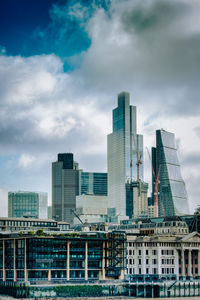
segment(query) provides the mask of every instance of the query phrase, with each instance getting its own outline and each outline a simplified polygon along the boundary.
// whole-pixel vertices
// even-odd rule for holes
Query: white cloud
[[[20,158],[19,156],[18,164],[20,168],[24,168],[24,169],[28,168],[34,163],[35,159],[35,157],[31,155],[23,153],[24,154],[21,154]]]
[[[200,10],[200,6],[197,0],[189,1],[158,1],[154,0],[149,2],[127,0],[122,2],[113,0],[109,13],[97,8],[95,13],[86,24],[87,11],[82,14],[79,4],[71,9],[71,17],[77,17],[85,20],[81,26],[85,25],[91,38],[91,45],[88,51],[70,58],[70,63],[75,65],[82,60],[81,67],[69,73],[63,72],[63,65],[60,59],[54,55],[43,55],[24,58],[0,55],[0,131],[1,147],[0,151],[2,155],[18,154],[18,176],[23,182],[24,171],[34,166],[33,171],[40,185],[44,178],[45,171],[49,179],[46,189],[50,190],[50,171],[51,161],[55,159],[58,152],[73,151],[81,166],[93,170],[106,171],[106,135],[111,132],[111,110],[117,105],[117,94],[123,90],[131,92],[131,103],[138,107],[138,131],[144,134],[144,143],[149,147],[155,144],[155,130],[162,128],[174,132],[176,137],[180,141],[179,146],[180,162],[184,161],[185,157],[200,147],[200,139],[198,134],[200,106],[199,95],[199,75],[200,31],[197,20]],[[192,203],[197,203],[200,187],[194,185],[199,177],[197,168],[193,165],[193,169],[182,168]],[[10,183],[16,179],[10,174]],[[25,188],[19,181],[21,190]],[[150,180],[150,171],[146,177]],[[195,181],[191,175],[195,173]],[[87,159],[90,154],[92,159]]]

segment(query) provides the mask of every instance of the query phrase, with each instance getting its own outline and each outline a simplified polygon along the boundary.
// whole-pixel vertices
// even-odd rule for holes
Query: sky
[[[0,216],[7,216],[7,191],[25,190],[48,192],[51,203],[51,163],[57,159],[57,153],[72,152],[80,167],[86,171],[107,171],[107,136],[112,130],[112,109],[117,106],[117,94],[123,91],[129,91],[132,105],[137,105],[137,116],[138,132],[144,135],[144,159],[145,180],[151,184],[151,166],[146,149],[155,146],[155,131],[162,128],[175,134],[182,175],[185,181],[191,214],[200,203],[200,117],[200,101],[199,97],[200,75],[200,0],[84,0],[80,1],[68,0],[0,0],[0,207]]]

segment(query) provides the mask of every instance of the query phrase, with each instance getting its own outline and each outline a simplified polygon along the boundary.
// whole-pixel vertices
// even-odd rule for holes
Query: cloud
[[[18,162],[19,167],[24,168],[24,169],[28,168],[34,163],[35,159],[35,157],[31,155],[23,153],[22,155],[21,153],[21,155]]]
[[[117,94],[124,90],[131,93],[131,103],[137,106],[138,114],[138,131],[144,134],[144,142],[149,148],[155,144],[155,130],[162,128],[175,133],[178,143],[181,164],[187,166],[182,168],[184,177],[189,188],[189,198],[198,203],[197,195],[200,191],[198,185],[193,188],[196,181],[188,173],[188,167],[191,162],[196,178],[198,170],[192,160],[199,159],[194,154],[199,147],[199,123],[200,103],[199,99],[200,41],[200,33],[199,20],[200,6],[198,1],[174,0],[152,0],[148,2],[127,0],[123,1],[93,1],[93,5],[88,1],[69,1],[61,5],[55,4],[51,10],[51,21],[48,27],[44,29],[38,28],[31,39],[40,45],[42,53],[55,53],[27,57],[17,56],[7,56],[5,51],[0,57],[0,135],[1,145],[0,152],[6,161],[13,158],[5,176],[8,182],[14,182],[11,188],[19,189],[34,188],[50,190],[51,163],[59,152],[74,152],[75,158],[85,170],[98,171],[106,171],[106,135],[111,132],[111,110],[117,105]],[[63,71],[67,64],[69,72]],[[2,188],[10,189],[5,183]],[[15,168],[11,169],[16,159]]]

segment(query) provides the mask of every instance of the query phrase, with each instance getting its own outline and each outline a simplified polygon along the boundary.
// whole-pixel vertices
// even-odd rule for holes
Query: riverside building
[[[22,233],[0,232],[0,281],[29,281],[30,283],[39,282],[62,282],[79,280],[104,280],[123,279],[126,266],[125,262],[126,256],[126,236],[124,232],[71,232],[65,233],[36,231],[35,233]]]

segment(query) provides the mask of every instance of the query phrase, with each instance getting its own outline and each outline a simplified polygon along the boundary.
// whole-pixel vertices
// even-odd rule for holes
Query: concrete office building
[[[159,191],[158,198],[158,204],[159,216],[170,216],[183,214],[187,214],[189,210],[188,206],[188,202],[185,184],[181,175],[180,166],[178,159],[177,153],[177,149],[175,143],[175,135],[162,129],[156,131],[156,148],[152,148],[152,164],[157,175],[160,167],[160,173],[158,191]],[[153,175],[152,186],[152,191],[154,191],[154,177]],[[153,200],[155,195],[152,195]]]
[[[79,193],[79,175],[78,164],[74,161],[72,153],[65,153],[63,154],[58,154],[58,158],[57,162],[52,162],[52,215],[53,219],[61,221],[70,222],[68,223],[73,224],[74,215],[71,210],[76,208],[76,197]]]
[[[113,110],[113,132],[108,135],[107,142],[107,150],[108,172],[108,195],[109,199],[108,206],[111,208],[116,208],[116,214],[123,216],[128,215],[127,208],[126,183],[137,180],[137,166],[136,168],[137,158],[136,149],[137,146],[139,156],[141,156],[141,161],[143,161],[143,136],[137,134],[136,117],[136,107],[130,105],[129,93],[123,92],[118,95],[118,107]],[[141,181],[143,178],[143,166],[144,165],[140,164],[139,171]],[[136,142],[136,147],[134,141],[134,137]]]
[[[8,217],[31,217],[36,218],[47,219],[48,217],[48,195],[47,193],[37,192],[32,192],[21,191],[17,192],[9,192],[8,195]]]
[[[80,224],[80,220],[83,222],[87,221],[89,223],[93,223],[106,222],[108,218],[107,214],[108,202],[108,197],[106,196],[91,195],[87,195],[83,194],[76,197],[76,213],[79,217],[81,219],[76,218],[74,219],[74,223],[76,224]]]

